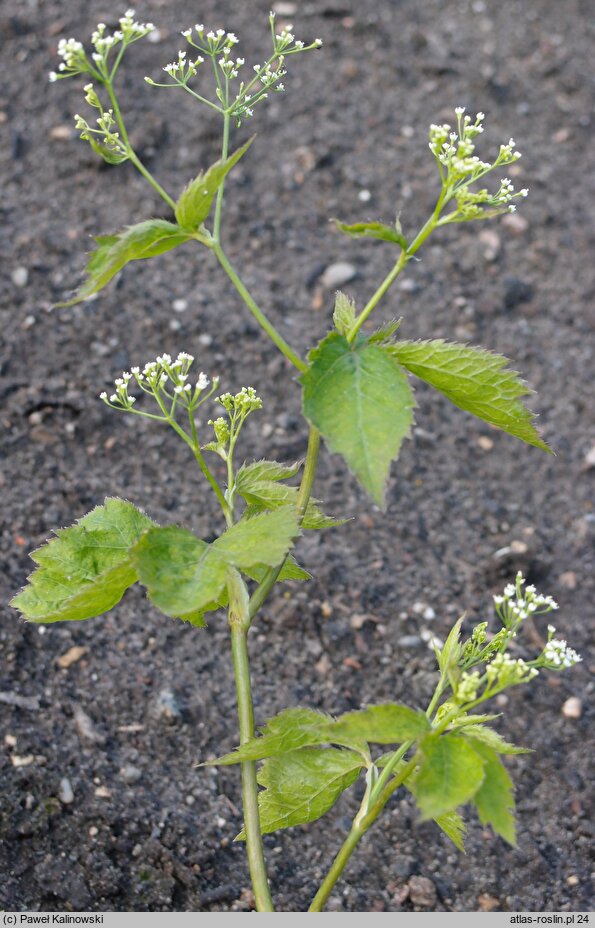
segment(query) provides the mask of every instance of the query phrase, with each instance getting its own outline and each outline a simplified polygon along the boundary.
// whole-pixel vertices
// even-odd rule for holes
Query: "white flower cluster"
[[[323,44],[319,38],[308,45],[294,37],[291,24],[276,31],[275,24],[275,14],[271,13],[269,18],[274,52],[264,63],[253,65],[254,76],[246,80],[241,80],[234,99],[230,92],[229,82],[239,77],[246,60],[242,57],[232,57],[232,50],[239,40],[235,34],[222,29],[206,31],[204,24],[200,23],[191,28],[184,29],[181,34],[191,46],[199,51],[200,55],[195,61],[187,62],[185,54],[180,50],[177,61],[166,65],[164,69],[172,79],[172,83],[159,83],[146,76],[145,81],[151,85],[163,87],[180,86],[204,104],[222,113],[234,117],[238,127],[244,119],[253,116],[255,104],[268,97],[270,92],[283,92],[285,88],[280,79],[287,73],[284,64],[286,56],[318,48]],[[196,74],[197,66],[209,56],[225,80],[217,79],[216,95],[218,103],[198,94],[188,86],[188,80]]]
[[[91,36],[91,42],[94,48],[91,57],[95,65],[100,73],[107,77],[107,59],[112,48],[121,43],[126,46],[151,33],[154,29],[153,23],[140,23],[134,20],[135,13],[134,9],[128,9],[124,15],[119,18],[119,28],[112,34],[107,33],[106,23],[99,23]],[[58,47],[58,54],[63,60],[58,69],[59,73],[50,72],[49,80],[53,82],[61,77],[68,77],[83,73],[97,74],[87,57],[82,43],[74,39],[60,39]]]
[[[317,37],[308,47],[302,40],[296,40],[292,32],[293,28],[293,24],[288,24],[277,33],[274,30],[274,24],[275,14],[271,13],[270,18],[273,35],[274,50],[276,54],[290,54],[321,47],[323,43],[321,39]]]
[[[429,147],[438,163],[443,183],[448,192],[447,200],[455,198],[458,210],[446,216],[442,223],[487,218],[505,211],[513,212],[517,207],[511,202],[518,197],[525,197],[528,193],[526,187],[516,193],[509,178],[503,178],[496,193],[492,194],[486,189],[471,191],[468,186],[498,167],[503,167],[516,161],[522,156],[516,149],[514,139],[500,146],[498,154],[493,163],[482,161],[475,153],[475,140],[483,131],[484,113],[477,113],[474,120],[465,113],[465,107],[457,107],[455,111],[457,122],[456,131],[452,130],[450,124],[431,125]]]
[[[57,52],[59,57],[63,59],[58,68],[58,73],[53,71],[48,75],[51,83],[62,77],[67,77],[86,72],[89,70],[89,64],[82,43],[73,38],[67,39],[63,38],[59,40]]]
[[[537,593],[535,586],[531,585],[525,586],[525,581],[521,572],[517,572],[515,584],[507,584],[502,595],[494,596],[493,599],[496,611],[506,629],[513,630],[524,619],[531,615],[545,614],[559,607],[551,596],[547,596]]]
[[[553,625],[548,625],[548,641],[541,656],[542,665],[550,669],[559,670],[569,668],[582,661],[582,657],[573,649],[568,646],[565,640],[552,638],[556,630]]]
[[[137,399],[128,392],[130,382],[134,381],[142,391],[153,396],[166,416],[172,418],[176,405],[189,409],[194,409],[208,398],[218,386],[218,378],[213,378],[211,390],[207,396],[200,397],[210,382],[206,374],[201,372],[194,383],[189,382],[189,373],[194,360],[193,356],[185,352],[180,352],[175,360],[168,354],[164,354],[146,363],[141,371],[140,367],[132,367],[130,372],[125,371],[115,382],[116,391],[108,397],[107,392],[102,392],[99,397],[109,406],[130,411]]]
[[[168,75],[175,78],[177,83],[187,82],[188,80],[196,75],[199,65],[204,62],[204,58],[200,55],[192,61],[186,59],[186,52],[181,49],[178,53],[178,60],[164,66],[163,69]]]

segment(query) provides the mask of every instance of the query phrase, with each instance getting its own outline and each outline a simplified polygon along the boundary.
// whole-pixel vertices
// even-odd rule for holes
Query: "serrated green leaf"
[[[258,781],[264,788],[258,795],[261,833],[265,834],[313,821],[325,814],[334,804],[342,793],[352,785],[358,777],[363,764],[361,757],[350,751],[334,749],[318,749],[304,748],[291,753],[267,758],[259,771]],[[238,840],[245,840],[245,831],[241,831]]]
[[[248,518],[252,518],[256,512],[269,509],[273,510],[290,505],[297,506],[298,488],[289,486],[280,482],[290,476],[294,476],[300,465],[289,468],[274,462],[261,461],[240,469],[236,479],[236,491],[249,505]],[[319,507],[320,500],[310,498],[300,527],[309,530],[319,530],[343,525],[347,520],[336,519],[323,513]]]
[[[141,582],[147,589],[150,600],[166,615],[191,621],[223,600],[227,583],[227,570],[230,565],[241,570],[263,565],[275,566],[283,560],[299,531],[295,511],[291,506],[272,513],[266,513],[235,524],[211,544],[206,543],[187,530],[176,526],[151,529],[143,535],[133,549],[134,562]]]
[[[176,220],[183,229],[193,232],[208,218],[216,194],[227,174],[246,152],[254,140],[254,136],[223,161],[219,160],[209,167],[207,171],[199,173],[186,187],[182,193],[175,207]]]
[[[211,547],[228,562],[239,569],[248,568],[264,564],[273,567],[281,563],[289,550],[293,545],[293,541],[300,533],[296,511],[293,506],[284,506],[274,511],[256,515],[249,519],[243,519],[229,529],[214,542]]]
[[[312,575],[306,570],[299,565],[292,555],[288,555],[285,561],[276,582],[289,581],[308,581],[312,579]],[[265,565],[259,565],[249,568],[244,568],[242,572],[252,579],[259,583],[263,580],[265,574],[268,569]]]
[[[442,392],[453,404],[512,435],[534,446],[551,453],[551,449],[540,437],[533,423],[534,414],[520,402],[519,398],[531,393],[515,371],[507,369],[508,359],[501,355],[455,343],[448,343],[439,339],[419,342],[401,341],[387,347],[386,351],[412,373]]]
[[[48,623],[65,620],[81,620],[104,614],[119,602],[127,588],[136,582],[137,576],[130,554],[130,548],[148,527],[153,525],[151,520],[130,503],[123,500],[108,498],[74,525],[56,532],[56,537],[30,555],[39,567],[28,577],[28,585],[11,601],[11,605],[22,613],[27,620],[40,623]]]
[[[384,324],[375,330],[368,338],[368,342],[372,344],[383,344],[390,343],[395,333],[402,323],[402,318],[396,318]]]
[[[90,254],[86,268],[87,279],[79,289],[73,298],[57,305],[63,307],[70,306],[85,300],[105,287],[118,272],[129,262],[151,258],[168,251],[188,241],[192,236],[177,225],[166,220],[152,219],[128,227],[121,232],[114,235],[96,237],[98,248]]]
[[[460,674],[458,666],[459,661],[463,653],[463,647],[460,641],[460,635],[463,617],[460,617],[453,626],[441,650],[436,647],[435,651],[441,675],[441,676],[447,678],[452,685],[456,684],[457,679]]]
[[[397,228],[377,221],[373,222],[363,222],[351,224],[347,224],[333,218],[334,224],[339,231],[352,238],[369,237],[394,243],[399,245],[402,250],[406,250],[407,246],[406,239]]]
[[[391,461],[396,458],[402,441],[409,434],[413,418],[414,399],[404,371],[382,348],[359,339],[352,345],[339,333],[331,332],[310,354],[310,366],[300,379],[303,386],[303,409],[305,417],[323,436],[330,450],[342,454],[357,479],[379,505],[384,506],[385,485]]]
[[[280,481],[292,478],[299,472],[301,465],[299,461],[289,465],[263,459],[242,465],[239,469],[236,475],[236,488],[240,491],[258,482]]]
[[[464,820],[456,810],[452,810],[434,818],[434,820],[439,827],[460,851],[464,853],[464,838],[466,831],[466,826]]]
[[[387,703],[368,707],[363,710],[349,712],[342,715],[329,729],[330,739],[336,743],[345,744],[362,741],[380,744],[394,744],[416,739],[429,731],[431,726],[425,714],[409,707],[393,703]]]
[[[428,736],[420,744],[418,751],[418,768],[411,782],[411,788],[423,819],[434,818],[451,811],[471,800],[475,795],[483,782],[484,774],[484,759],[462,736],[450,735]]]
[[[355,304],[342,292],[338,291],[336,294],[334,311],[333,316],[333,322],[337,331],[344,336],[348,336],[354,326],[356,319],[356,313]]]
[[[186,620],[197,614],[201,614],[219,600],[226,586],[226,561],[215,553],[212,547],[187,530],[176,526],[149,529],[140,539],[133,549],[134,561],[140,582],[146,587],[149,598],[160,611],[169,616]]]
[[[483,825],[489,824],[495,832],[505,839],[511,846],[516,846],[516,831],[514,814],[515,804],[513,793],[514,789],[512,781],[508,773],[499,759],[496,751],[484,744],[475,742],[475,750],[482,756],[484,763],[484,779],[473,800],[478,812],[480,820]]]
[[[481,724],[467,725],[460,729],[462,734],[466,737],[476,742],[478,741],[490,748],[498,754],[510,755],[532,753],[532,749],[522,748],[506,741],[502,737],[498,732],[491,728]]]
[[[254,761],[277,755],[288,753],[305,746],[321,745],[328,742],[328,727],[333,721],[332,717],[320,712],[305,708],[291,708],[283,711],[266,722],[259,737],[255,738],[233,751],[209,763],[211,765],[220,765],[225,766],[246,761]]]

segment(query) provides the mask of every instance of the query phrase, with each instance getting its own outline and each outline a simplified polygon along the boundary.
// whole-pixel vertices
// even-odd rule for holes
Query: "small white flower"
[[[106,401],[108,397],[107,392],[103,391],[104,392],[101,392],[99,396],[101,400]]]
[[[458,116],[464,115],[466,107],[459,106],[455,108],[455,114]]]

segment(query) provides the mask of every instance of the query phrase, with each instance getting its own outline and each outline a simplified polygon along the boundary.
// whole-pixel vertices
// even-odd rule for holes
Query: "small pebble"
[[[66,669],[76,662],[88,652],[88,648],[81,646],[73,646],[56,660],[56,662],[61,669]]]
[[[70,125],[58,125],[50,128],[49,136],[51,140],[65,141],[71,139],[73,135],[73,131]]]
[[[58,797],[62,803],[66,805],[71,804],[74,800],[74,794],[71,783],[68,778],[65,777],[61,779]]]
[[[291,2],[278,2],[273,4],[272,8],[274,12],[280,16],[292,16],[296,14],[297,8],[296,4]]]
[[[488,229],[484,229],[480,231],[478,238],[483,247],[483,252],[484,256],[487,261],[495,261],[500,253],[501,247],[501,241],[499,236],[494,230]]]
[[[397,641],[398,645],[404,648],[413,648],[418,647],[422,644],[422,640],[419,636],[415,635],[407,635],[400,637]]]
[[[147,40],[152,43],[155,44],[159,43],[162,39],[162,32],[158,29],[153,29],[147,36]]]
[[[481,893],[478,898],[478,907],[480,911],[490,912],[501,906],[501,901],[487,893]]]
[[[561,574],[559,580],[560,584],[564,587],[569,590],[575,590],[577,586],[577,576],[575,572],[571,571],[568,571]]]
[[[125,764],[120,770],[120,776],[128,783],[133,783],[138,781],[142,776],[142,771],[137,767],[131,764]]]
[[[181,708],[175,695],[170,688],[165,687],[161,690],[153,704],[152,713],[154,717],[173,721],[181,718],[182,714]]]
[[[325,270],[321,278],[321,282],[327,289],[333,289],[341,286],[353,280],[357,275],[357,270],[352,264],[345,262],[337,262],[328,266]]]
[[[478,446],[483,450],[488,451],[492,449],[494,444],[492,440],[486,436],[480,436],[477,441]]]
[[[213,339],[211,335],[207,333],[203,333],[198,336],[198,343],[205,347],[209,347],[212,343]]]
[[[111,792],[106,786],[100,786],[95,789],[94,794],[97,798],[107,799],[111,799]]]
[[[502,226],[511,234],[518,237],[526,233],[529,227],[529,222],[521,215],[517,213],[509,213],[504,216],[501,221]]]
[[[13,754],[10,759],[14,767],[20,768],[21,767],[29,766],[35,762],[35,756],[31,754],[22,756]]]
[[[27,268],[23,266],[19,266],[14,268],[11,274],[11,278],[13,283],[16,287],[23,288],[28,284],[29,273]]]
[[[10,734],[6,734],[4,738],[4,740],[5,744],[9,747],[16,747],[17,742],[17,738],[14,735]]]
[[[99,831],[97,827],[95,826],[91,826],[88,832],[90,837],[96,837]]]
[[[583,469],[586,470],[593,468],[595,468],[595,444],[585,456],[584,461]]]
[[[562,709],[563,716],[570,719],[580,719],[582,714],[582,701],[577,697],[569,697],[564,703]]]
[[[362,202],[366,203],[370,201],[371,197],[371,193],[368,189],[363,189],[358,192],[358,199]]]
[[[105,744],[105,738],[96,728],[94,723],[88,714],[84,711],[80,705],[75,704],[73,710],[75,724],[80,737],[84,740],[100,745]]]
[[[429,878],[421,876],[412,876],[409,881],[409,897],[412,903],[419,906],[428,907],[433,906],[437,900],[437,891],[435,885]]]
[[[185,312],[188,308],[188,304],[187,300],[181,298],[179,299],[175,299],[172,304],[172,308],[175,312],[180,313]]]

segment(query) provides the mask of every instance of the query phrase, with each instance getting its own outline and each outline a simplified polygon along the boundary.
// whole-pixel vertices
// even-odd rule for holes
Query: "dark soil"
[[[393,469],[386,514],[371,507],[339,459],[323,453],[316,490],[331,511],[354,518],[345,528],[304,538],[298,556],[316,575],[312,584],[276,590],[258,620],[251,644],[258,720],[299,703],[336,712],[391,698],[422,706],[432,691],[434,663],[423,630],[443,636],[462,610],[474,620],[490,613],[490,596],[519,569],[560,602],[559,628],[584,653],[593,600],[593,401],[587,395],[593,371],[592,89],[588,82],[593,36],[588,1],[314,0],[292,16],[299,36],[324,38],[324,51],[291,63],[286,96],[269,101],[235,139],[257,130],[260,138],[229,182],[225,222],[227,247],[255,295],[297,350],[306,351],[328,328],[333,294],[320,283],[323,270],[338,260],[352,262],[358,276],[345,289],[362,304],[390,267],[384,245],[344,241],[329,228],[328,217],[391,219],[398,208],[406,233],[414,232],[430,211],[438,187],[425,133],[430,122],[446,120],[457,103],[487,112],[487,150],[514,135],[524,155],[513,180],[532,189],[517,217],[437,232],[384,303],[380,316],[403,315],[405,337],[444,336],[483,345],[510,356],[539,395],[531,400],[556,458],[532,449],[460,412],[431,391],[419,388],[416,432]],[[191,350],[200,369],[221,372],[225,386],[255,385],[267,406],[245,431],[244,453],[290,461],[304,455],[306,434],[292,372],[256,325],[206,252],[186,248],[128,269],[97,300],[69,309],[52,308],[79,280],[90,237],[163,212],[162,204],[130,166],[104,168],[72,131],[71,115],[82,108],[81,81],[47,84],[60,35],[88,36],[97,21],[113,22],[121,6],[111,2],[33,0],[0,4],[2,44],[2,311],[3,537],[2,602],[22,585],[30,568],[27,552],[111,494],[129,498],[162,523],[181,522],[206,537],[221,526],[185,451],[151,423],[110,413],[95,397],[123,369],[163,351]],[[238,770],[196,770],[195,763],[236,743],[235,703],[226,619],[217,616],[204,632],[163,618],[133,589],[114,612],[91,621],[45,627],[26,625],[6,607],[0,632],[1,823],[0,906],[10,910],[248,910],[251,900],[243,846],[232,843],[241,821]],[[588,727],[589,661],[572,671],[511,692],[499,727],[505,736],[536,751],[509,761],[518,786],[519,843],[514,851],[472,819],[464,858],[405,801],[393,804],[359,849],[329,903],[337,910],[586,910],[589,906]],[[200,19],[238,32],[248,61],[261,61],[267,42],[267,2],[149,0],[138,15],[163,29],[160,44],[140,43],[129,52],[121,94],[138,147],[165,187],[173,192],[218,155],[218,122],[181,94],[151,89],[142,80],[176,55],[180,30]],[[305,908],[357,809],[356,788],[321,822],[266,838],[273,890],[280,909]],[[66,670],[55,662],[75,644],[87,652]],[[561,711],[570,696],[583,701],[579,719]],[[72,803],[58,798],[65,777],[73,789]],[[540,628],[518,650],[537,648]],[[171,309],[182,298],[189,302],[185,313]]]

